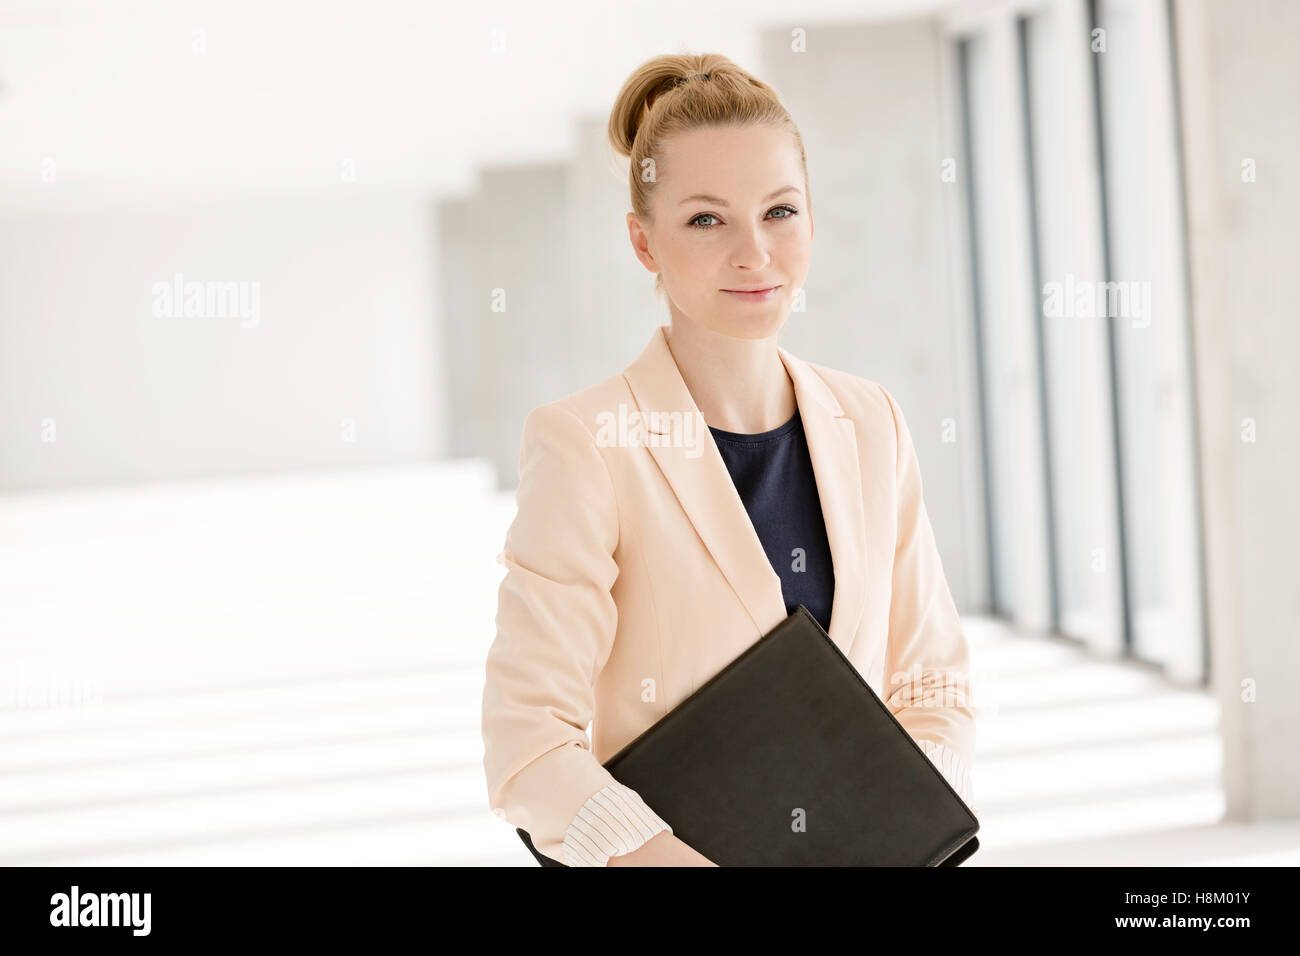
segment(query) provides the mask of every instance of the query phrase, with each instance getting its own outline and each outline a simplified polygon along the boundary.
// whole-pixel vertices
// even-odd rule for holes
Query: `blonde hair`
[[[805,149],[797,127],[775,90],[719,53],[659,55],[641,64],[624,83],[616,97],[608,122],[608,138],[616,153],[629,159],[629,182],[632,211],[644,222],[651,222],[650,201],[657,182],[663,172],[662,149],[665,139],[679,132],[713,126],[766,125],[789,131],[797,148],[805,182],[805,200],[810,211],[811,205]],[[663,293],[662,273],[655,275],[655,293]]]

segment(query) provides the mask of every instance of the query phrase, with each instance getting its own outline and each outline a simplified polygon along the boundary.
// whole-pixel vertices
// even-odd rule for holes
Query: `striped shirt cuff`
[[[612,783],[593,794],[575,816],[566,831],[563,842],[565,861],[569,866],[606,866],[610,857],[630,853],[661,832],[672,832],[671,827],[649,808],[636,791],[620,783]]]
[[[957,752],[945,746],[922,738],[919,742],[923,750],[966,804],[972,806],[973,792],[968,765]]]

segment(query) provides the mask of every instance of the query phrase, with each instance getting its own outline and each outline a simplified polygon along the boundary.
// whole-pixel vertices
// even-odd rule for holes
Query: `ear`
[[[634,252],[638,259],[651,273],[658,273],[660,270],[649,248],[649,235],[634,212],[628,212],[626,218],[629,236]]]

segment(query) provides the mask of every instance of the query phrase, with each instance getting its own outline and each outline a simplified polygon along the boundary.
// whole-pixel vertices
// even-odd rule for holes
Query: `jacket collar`
[[[698,424],[698,445],[692,453],[679,442],[648,442],[649,449],[694,527],[747,610],[761,637],[787,617],[779,576],[771,564],[728,471],[667,345],[668,326],[658,326],[642,353],[623,372],[640,411],[642,427],[657,434],[666,434],[673,413],[680,413],[679,422],[690,415]],[[835,571],[834,599],[829,636],[847,656],[864,607],[866,542],[863,496],[855,426],[821,376],[810,365],[779,346],[777,351],[791,378],[810,453]]]

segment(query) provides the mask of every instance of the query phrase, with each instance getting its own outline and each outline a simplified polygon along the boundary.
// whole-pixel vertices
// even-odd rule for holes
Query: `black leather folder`
[[[638,792],[679,838],[720,866],[957,866],[978,849],[979,820],[803,605],[603,764],[615,779]],[[565,865],[538,852],[523,829],[516,831],[542,866]]]

